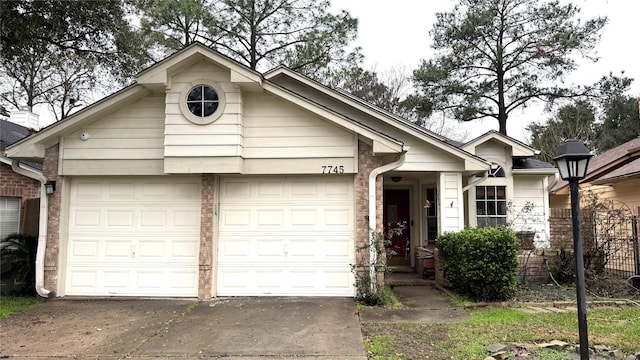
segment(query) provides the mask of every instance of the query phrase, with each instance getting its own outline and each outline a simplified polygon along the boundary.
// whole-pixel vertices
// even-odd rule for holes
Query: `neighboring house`
[[[586,177],[580,181],[580,187],[582,191],[591,191],[601,199],[609,199],[616,202],[616,207],[627,206],[636,215],[640,204],[640,136],[623,144],[597,155],[590,160]],[[552,190],[550,198],[551,208],[570,208],[570,196],[567,182],[561,181]]]
[[[48,197],[48,231],[44,269],[44,287],[60,296],[160,296],[205,298],[237,295],[352,296],[354,279],[349,265],[356,263],[356,249],[370,242],[370,230],[383,231],[383,223],[405,222],[407,230],[394,244],[408,265],[416,266],[416,247],[432,244],[437,234],[479,224],[510,223],[509,209],[521,207],[529,200],[544,214],[548,214],[547,177],[556,170],[531,159],[534,149],[493,131],[465,144],[455,143],[345,93],[327,88],[282,66],[262,75],[200,44],[193,44],[138,74],[135,83],[7,149],[9,156],[26,161],[41,160],[45,177],[57,182],[57,190]],[[544,224],[537,229],[542,243],[547,237]]]
[[[38,234],[38,210],[37,201],[28,201],[40,198],[40,183],[36,178],[41,172],[36,164],[21,164],[25,174],[30,174],[31,176],[15,173],[11,167],[11,160],[3,155],[6,147],[32,134],[33,130],[6,120],[0,119],[0,240],[13,233],[26,233],[34,235]]]

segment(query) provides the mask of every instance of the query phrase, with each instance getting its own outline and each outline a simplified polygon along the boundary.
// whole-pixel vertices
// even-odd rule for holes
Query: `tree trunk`
[[[499,133],[504,134],[502,135],[507,135],[507,127],[506,129],[507,121],[507,116],[505,112],[504,114],[501,108],[498,119],[499,125]]]

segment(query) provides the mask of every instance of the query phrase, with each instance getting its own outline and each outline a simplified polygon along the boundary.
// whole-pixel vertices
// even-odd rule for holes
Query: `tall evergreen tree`
[[[498,121],[500,133],[506,134],[509,115],[515,110],[525,106],[534,100],[551,101],[556,98],[576,96],[576,91],[561,86],[559,80],[577,67],[573,54],[580,54],[591,59],[602,29],[608,19],[601,17],[582,22],[577,16],[580,10],[577,6],[556,1],[520,0],[460,0],[451,12],[439,13],[431,33],[436,56],[430,60],[424,60],[414,74],[414,80],[419,93],[415,106],[424,112],[443,111],[449,116],[461,121],[469,121],[482,118],[494,118]]]
[[[615,76],[610,74],[601,79],[596,86],[599,91],[599,95],[602,117],[595,127],[599,137],[596,145],[599,153],[615,147],[635,138],[640,136],[640,117],[639,100],[635,97],[627,94],[633,80],[621,74],[620,76]]]
[[[593,149],[597,141],[597,134],[594,130],[595,122],[595,110],[593,106],[586,101],[582,100],[574,103],[562,106],[557,111],[554,117],[550,118],[546,123],[536,122],[529,124],[526,129],[531,135],[531,146],[540,151],[538,158],[543,161],[552,162],[559,146],[565,139],[577,139],[582,141],[588,148]]]
[[[324,82],[333,74],[332,68],[354,66],[362,59],[358,47],[350,51],[348,47],[357,35],[357,20],[344,11],[334,15],[328,12],[329,0],[141,0],[137,0],[143,30],[152,36],[153,42],[164,56],[194,41],[199,41],[239,61],[252,69],[264,70],[282,64],[294,70]]]

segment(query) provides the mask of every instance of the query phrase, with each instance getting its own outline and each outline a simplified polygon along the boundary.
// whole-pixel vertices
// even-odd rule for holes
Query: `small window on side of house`
[[[0,197],[0,239],[3,239],[10,234],[19,232],[19,227],[21,203],[21,198],[17,197]]]

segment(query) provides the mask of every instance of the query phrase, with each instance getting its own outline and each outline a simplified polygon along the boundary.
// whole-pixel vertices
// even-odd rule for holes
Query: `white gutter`
[[[463,193],[467,191],[472,187],[478,184],[483,182],[487,179],[489,175],[489,171],[485,171],[483,177],[475,180],[469,183],[467,186],[463,187],[462,191]]]
[[[376,232],[377,227],[376,208],[376,182],[377,176],[387,172],[398,168],[404,164],[406,152],[408,151],[409,147],[403,144],[403,151],[400,156],[396,161],[381,166],[372,170],[369,176],[369,215],[368,215],[370,231]],[[377,255],[375,242],[377,238],[374,236],[369,236],[370,262],[370,267],[369,272],[371,287],[371,291],[375,293],[377,285],[376,270]]]
[[[44,261],[46,248],[47,230],[48,204],[48,198],[46,194],[45,184],[47,180],[45,176],[39,173],[33,172],[20,167],[20,161],[17,159],[12,159],[11,167],[13,171],[17,173],[39,181],[41,183],[40,192],[39,234],[36,255],[36,277],[35,288],[37,292],[41,297],[48,298],[52,291],[44,288]]]

